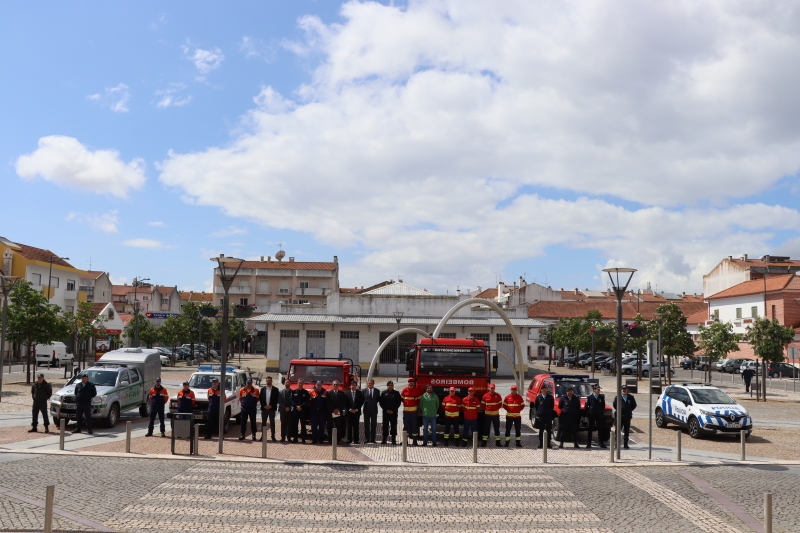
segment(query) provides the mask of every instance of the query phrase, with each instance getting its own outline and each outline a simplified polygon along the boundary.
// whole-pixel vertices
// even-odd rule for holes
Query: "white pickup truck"
[[[189,386],[195,395],[195,407],[193,413],[193,419],[197,422],[205,424],[207,419],[208,405],[208,390],[211,386],[211,380],[215,377],[219,378],[221,374],[221,365],[199,365],[197,372],[193,373],[189,380]],[[226,392],[225,409],[225,433],[229,430],[230,421],[233,417],[236,424],[240,423],[241,406],[238,396],[239,389],[245,386],[247,375],[244,370],[231,366],[226,366],[226,383],[224,388]],[[177,390],[170,399],[168,418],[178,412]]]

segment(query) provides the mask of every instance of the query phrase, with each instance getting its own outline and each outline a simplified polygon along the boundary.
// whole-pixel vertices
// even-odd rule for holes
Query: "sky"
[[[392,278],[439,293],[524,280],[569,289],[606,288],[601,269],[620,265],[637,269],[631,287],[700,293],[703,276],[725,256],[800,255],[800,44],[800,4],[780,1],[525,1],[427,0],[360,2],[263,0],[234,2],[51,3],[46,10],[30,3],[0,1],[0,73],[1,236],[56,252],[80,268],[108,271],[116,283],[140,278],[190,291],[210,288],[214,256],[221,254],[250,259],[273,255],[281,248],[298,261],[340,261],[340,286],[366,286]]]

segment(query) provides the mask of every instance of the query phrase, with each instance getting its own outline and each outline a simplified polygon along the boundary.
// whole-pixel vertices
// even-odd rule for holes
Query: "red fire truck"
[[[292,385],[291,389],[296,388],[298,379],[304,379],[304,388],[312,389],[317,381],[321,381],[324,389],[331,390],[333,381],[340,382],[339,390],[348,390],[352,381],[359,383],[361,372],[360,366],[355,364],[351,358],[302,358],[290,361],[289,370],[286,376],[282,377],[282,385],[288,379]]]
[[[423,390],[430,384],[440,400],[449,394],[450,387],[455,387],[457,395],[463,398],[468,395],[468,388],[473,387],[476,398],[480,398],[487,392],[490,381],[490,371],[497,366],[497,354],[490,359],[490,347],[480,340],[468,339],[425,339],[421,340],[409,351],[406,368],[409,372],[409,377],[414,377],[417,383]],[[443,411],[440,407],[439,418],[443,422]],[[406,384],[398,384],[402,388]]]

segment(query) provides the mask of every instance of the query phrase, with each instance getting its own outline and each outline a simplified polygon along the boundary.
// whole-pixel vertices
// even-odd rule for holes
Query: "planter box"
[[[199,311],[200,315],[202,316],[211,318],[216,316],[219,310],[216,308],[200,308]]]
[[[250,309],[238,309],[234,308],[233,313],[235,317],[240,318],[246,318],[252,316],[254,310]]]

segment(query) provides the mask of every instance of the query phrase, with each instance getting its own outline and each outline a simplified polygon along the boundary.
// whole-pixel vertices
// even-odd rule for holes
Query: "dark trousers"
[[[88,431],[92,431],[92,409],[91,404],[84,404],[80,403],[76,405],[77,413],[76,412],[77,423],[77,431],[81,431],[83,426],[84,418]]]
[[[358,444],[360,435],[360,413],[350,413],[348,412],[346,416],[347,428],[347,440],[353,443]]]
[[[538,418],[539,428],[539,446],[541,447],[545,446],[550,447],[550,441],[552,438],[552,419],[544,419],[540,417]],[[544,437],[544,431],[547,431],[547,441],[545,444]]]
[[[591,445],[591,441],[593,430],[597,430],[598,441],[602,447],[604,443],[605,439],[605,431],[604,416],[594,416],[590,415],[588,425],[588,437],[587,445]]]
[[[312,439],[317,442],[322,442],[325,438],[325,429],[327,416],[324,411],[311,411],[311,429]]]
[[[745,386],[746,388],[746,392],[749,392],[751,387],[751,379],[744,379]]]
[[[335,427],[337,430],[337,439],[340,440],[344,439],[345,435],[345,417],[342,413],[337,417],[333,417],[331,413],[328,417],[328,422],[327,426],[329,439],[333,439],[333,434],[332,429]]]
[[[34,402],[32,409],[32,427],[36,428],[38,424],[38,416],[41,412],[44,426],[47,427],[49,426],[49,420],[47,408],[47,402]]]
[[[496,440],[499,441],[500,439],[500,421],[499,416],[488,416],[484,415],[484,427],[483,440],[487,441],[489,437],[492,426],[493,427]]]
[[[364,420],[365,442],[373,442],[376,440],[377,420],[377,413],[370,413],[364,412]]]
[[[307,423],[308,423],[306,411],[305,410],[301,411],[293,411],[293,418],[294,422],[293,427],[293,438],[301,438],[304,442],[307,437]],[[300,427],[300,431],[298,431],[298,423]]]
[[[392,414],[387,414],[384,410],[383,414],[382,431],[382,437],[385,441],[389,435],[396,438],[397,432],[398,415],[396,411]]]
[[[292,438],[296,433],[296,425],[294,421],[293,413],[290,409],[289,411],[281,411],[280,417],[281,425],[281,439],[283,440]]]
[[[206,417],[205,424],[206,436],[210,438],[212,434],[213,428],[218,428],[219,424],[219,411],[208,411]],[[151,427],[152,429],[152,422]],[[152,411],[151,414],[152,417]]]
[[[463,424],[463,428],[462,437],[465,442],[471,440],[474,433],[478,431],[478,419],[464,419]]]
[[[516,440],[521,442],[521,417],[509,417],[507,416],[505,424],[505,433],[506,441],[509,441],[511,438],[511,433],[512,427],[514,428]]]
[[[630,428],[631,421],[631,417],[622,417],[622,424],[621,428],[623,439],[623,445],[628,445]]]
[[[450,436],[450,429],[452,425],[453,431],[453,437],[457,439],[459,438],[459,417],[449,417],[445,417],[443,438],[448,439]]]
[[[161,401],[159,406],[153,406],[151,403],[151,409],[149,419],[148,433],[153,433],[156,416],[158,416],[160,423],[160,432],[165,434],[164,411],[164,405]]]
[[[241,424],[241,435],[244,436],[246,435],[246,429],[248,418],[251,422],[251,431],[253,436],[255,436],[257,431],[256,409],[242,409],[240,418]]]
[[[572,436],[573,443],[577,444],[578,440],[578,419],[574,416],[562,414],[559,418],[560,424],[559,433],[557,437],[557,440],[562,443],[564,442],[564,434],[569,431],[571,438]]]
[[[266,434],[267,423],[269,422],[269,428],[272,438],[275,438],[275,409],[261,409],[262,431],[262,435]]]
[[[416,411],[410,412],[403,412],[403,420],[404,428],[408,436],[416,440],[419,436],[418,414]]]

